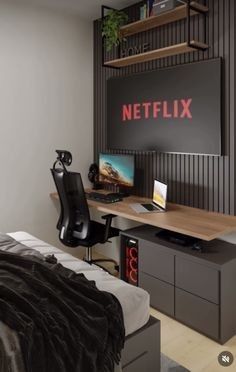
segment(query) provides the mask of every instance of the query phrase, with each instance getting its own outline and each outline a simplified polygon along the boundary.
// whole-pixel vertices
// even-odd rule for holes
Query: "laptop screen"
[[[153,200],[153,204],[154,203],[163,209],[166,209],[167,190],[167,185],[160,182],[156,180],[154,180]]]

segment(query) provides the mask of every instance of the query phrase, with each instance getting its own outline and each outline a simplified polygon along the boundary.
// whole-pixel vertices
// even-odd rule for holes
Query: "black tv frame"
[[[129,74],[122,76],[112,77],[107,80],[107,84],[109,80],[123,79],[123,78],[143,75],[154,72],[170,70],[177,68],[182,66],[182,67],[196,64],[200,64],[208,63],[214,61],[220,61],[220,79],[221,83],[220,102],[220,112],[221,118],[220,116],[219,142],[218,146],[219,146],[219,153],[211,153],[209,154],[204,152],[170,151],[166,151],[155,149],[132,149],[124,147],[117,148],[113,148],[108,145],[108,136],[106,135],[106,147],[107,151],[129,151],[129,153],[159,153],[176,154],[193,155],[208,156],[219,157],[224,155],[223,137],[224,139],[223,122],[224,111],[223,104],[224,94],[223,89],[224,83],[223,64],[223,60],[222,56],[217,58],[211,58],[211,59],[182,64],[175,66],[165,67],[158,70],[154,70],[142,72],[141,73]],[[108,133],[108,116],[106,112],[106,134]],[[106,109],[108,106],[108,99],[107,88],[106,91]]]

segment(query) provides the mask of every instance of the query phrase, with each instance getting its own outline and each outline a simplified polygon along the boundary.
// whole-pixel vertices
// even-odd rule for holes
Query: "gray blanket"
[[[14,240],[14,239],[7,235],[0,233],[0,250],[7,252],[13,253],[17,254],[21,256],[33,256],[43,260],[45,259],[43,255],[41,253],[34,249],[32,249]]]
[[[50,256],[46,258],[37,251],[22,245],[10,237],[0,233],[0,250],[1,276],[0,291],[1,308],[0,337],[0,372],[24,372],[31,369],[34,364],[34,370],[39,372],[46,371],[75,371],[114,371],[114,364],[119,362],[125,334],[122,309],[117,299],[111,294],[98,290],[93,282],[87,280],[83,274],[77,274],[57,263],[56,257]],[[69,330],[63,339],[58,338],[58,334],[63,333],[64,329]],[[46,334],[47,338],[47,350],[42,342]],[[29,345],[32,352],[28,355]],[[27,324],[33,324],[33,327],[28,327]],[[18,330],[17,334],[11,329]],[[37,300],[40,293],[40,302]]]
[[[6,325],[0,321],[0,372],[25,372],[24,363],[22,359],[22,355],[18,337],[17,334]]]

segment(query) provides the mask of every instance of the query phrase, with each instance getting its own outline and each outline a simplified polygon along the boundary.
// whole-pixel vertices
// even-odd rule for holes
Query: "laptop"
[[[153,195],[153,199],[152,203],[142,203],[144,204],[139,203],[131,204],[131,207],[136,213],[164,212],[166,211],[167,193],[167,185],[156,180],[154,180]]]

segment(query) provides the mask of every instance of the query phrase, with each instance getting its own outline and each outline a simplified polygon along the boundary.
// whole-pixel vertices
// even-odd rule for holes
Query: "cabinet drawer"
[[[219,304],[219,272],[206,266],[199,264],[180,258],[176,257],[176,286],[187,291],[203,298],[216,304]]]
[[[217,339],[219,338],[219,306],[198,297],[176,288],[175,299],[175,311],[176,319],[181,321],[187,325],[188,325],[212,338]]]
[[[149,354],[145,353],[129,364],[123,367],[122,365],[122,371],[127,372],[135,372],[140,371],[145,372],[149,372],[148,369],[148,355]]]
[[[151,243],[147,241],[141,240],[139,246],[139,268],[141,271],[151,275],[157,278],[167,282],[174,285],[174,255],[166,253],[165,249],[161,248],[158,244]]]
[[[174,316],[174,286],[171,285],[161,281],[157,279],[142,272],[140,272],[139,277],[139,286],[146,290],[150,295],[150,302],[151,306],[169,315]]]

